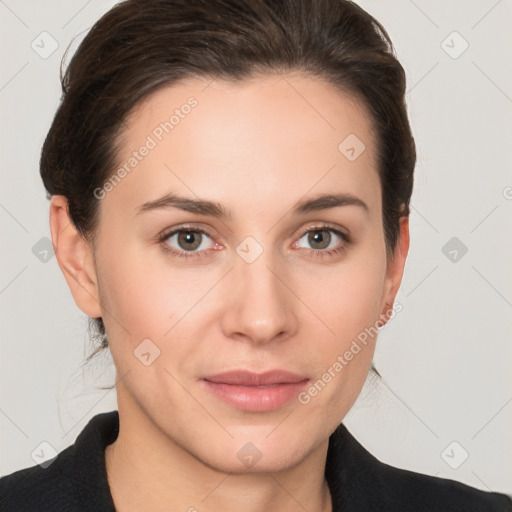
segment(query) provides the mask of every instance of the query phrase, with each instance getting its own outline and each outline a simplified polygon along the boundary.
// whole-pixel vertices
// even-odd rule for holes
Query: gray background
[[[375,360],[384,380],[368,382],[344,423],[375,456],[393,466],[458,480],[479,488],[512,492],[512,367],[511,331],[512,283],[512,179],[511,170],[512,115],[512,1],[370,0],[358,2],[387,27],[408,76],[408,105],[418,153],[411,219],[411,246],[402,287],[397,298],[404,308],[380,333]],[[84,357],[91,351],[86,332],[86,317],[75,304],[51,250],[48,205],[38,171],[39,152],[60,98],[59,65],[66,47],[75,35],[82,34],[115,2],[0,0],[0,69],[1,143],[0,235],[2,242],[0,281],[1,327],[0,394],[0,475],[35,464],[32,454],[51,445],[59,452],[70,444],[93,415],[116,408],[115,392],[97,388],[114,382],[114,368],[108,355],[83,368]]]

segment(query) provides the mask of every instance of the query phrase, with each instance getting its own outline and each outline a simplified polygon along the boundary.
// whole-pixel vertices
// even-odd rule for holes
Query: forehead
[[[266,202],[297,200],[297,195],[334,189],[366,196],[367,201],[372,202],[371,194],[380,195],[371,119],[364,105],[352,96],[336,89],[322,80],[300,75],[265,75],[242,82],[232,82],[194,78],[159,90],[148,97],[129,116],[122,136],[117,160],[118,168],[124,165],[129,174],[111,194],[130,198],[133,206],[158,197],[171,190],[185,191],[193,195],[229,202],[245,197],[245,208],[251,208],[251,199],[261,207]],[[148,148],[142,157],[139,150],[144,146]]]

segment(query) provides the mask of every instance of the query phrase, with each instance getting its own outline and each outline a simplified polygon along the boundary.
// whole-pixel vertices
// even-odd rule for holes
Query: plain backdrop
[[[512,164],[512,2],[508,0],[367,0],[358,2],[382,23],[390,34],[408,77],[408,107],[418,152],[411,218],[411,245],[403,283],[397,298],[404,308],[381,332],[374,361],[383,378],[368,382],[344,423],[359,441],[378,458],[394,466],[457,480],[482,489],[512,493],[512,314]],[[83,362],[92,349],[88,342],[86,316],[76,307],[51,249],[48,206],[38,167],[40,149],[60,99],[59,68],[64,51],[75,35],[80,38],[114,2],[74,0],[1,0],[0,5],[0,149],[0,236],[1,244],[0,475],[35,464],[31,454],[45,441],[59,451],[70,445],[93,415],[116,408],[115,390],[100,389],[114,382],[114,368],[108,354],[83,367]]]

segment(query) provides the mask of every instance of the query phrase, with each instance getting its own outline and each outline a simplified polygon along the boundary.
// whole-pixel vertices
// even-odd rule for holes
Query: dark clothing
[[[485,492],[452,480],[433,477],[393,467],[381,462],[370,454],[350,433],[342,423],[330,437],[325,472],[332,498],[333,512],[428,512],[512,512],[512,499],[501,493]],[[115,510],[107,479],[104,455],[105,447],[116,440],[119,430],[118,410],[94,416],[78,436],[74,444],[65,449],[44,469],[38,465],[20,470],[0,478],[0,512],[114,512]]]

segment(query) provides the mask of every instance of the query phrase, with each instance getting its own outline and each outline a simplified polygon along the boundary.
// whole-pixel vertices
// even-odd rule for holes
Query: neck
[[[199,459],[164,434],[139,410],[138,414],[131,414],[131,410],[122,410],[122,403],[118,396],[119,414],[119,435],[115,442],[105,448],[105,460],[108,483],[117,512],[133,512],[143,510],[180,510],[190,512],[226,511],[265,512],[272,510],[291,512],[309,510],[332,512],[330,492],[324,475],[328,440],[310,453],[298,465],[275,472],[225,473]]]

